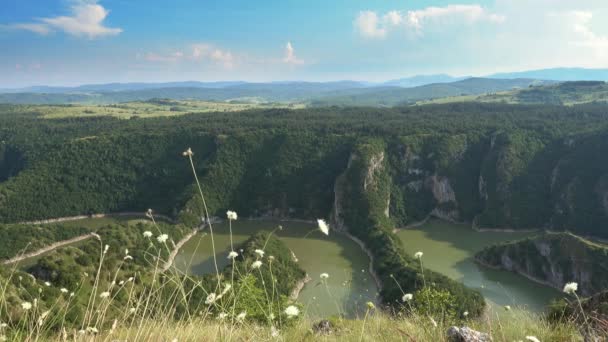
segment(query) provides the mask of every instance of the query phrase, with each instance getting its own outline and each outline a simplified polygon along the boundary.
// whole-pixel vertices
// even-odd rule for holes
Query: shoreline
[[[368,256],[369,260],[368,272],[372,277],[376,285],[378,295],[376,296],[379,301],[380,297],[380,293],[383,289],[383,285],[373,266],[374,264],[374,257],[373,255],[361,240],[344,230],[335,230],[344,235],[357,244],[366,255]]]
[[[300,293],[304,288],[306,284],[312,280],[312,279],[307,273],[304,278],[300,279],[296,284],[292,290],[289,296],[289,300],[293,301],[295,302],[298,298]]]
[[[24,221],[13,223],[11,224],[36,225],[58,223],[65,222],[82,220],[87,219],[93,219],[110,217],[125,217],[132,216],[139,217],[148,218],[145,212],[117,212],[115,213],[104,213],[85,215],[68,216],[64,217],[43,219],[43,220],[28,221]],[[154,214],[154,218],[158,218],[171,223],[176,223],[173,219],[168,216],[160,214]]]
[[[56,242],[35,251],[13,257],[9,259],[2,261],[2,265],[9,265],[13,264],[32,258],[36,257],[62,247],[68,246],[72,244],[93,238],[100,240],[100,236],[95,233],[86,233],[88,234],[78,236],[73,238]]]
[[[382,283],[373,266],[374,264],[374,256],[367,248],[363,242],[343,229],[334,228],[333,231],[334,231],[345,236],[350,240],[356,243],[363,252],[367,255],[369,262],[368,271],[374,281],[377,288],[377,299],[379,299],[382,288]],[[272,220],[282,222],[294,222],[316,224],[315,220],[269,217],[264,217],[250,218],[252,217],[245,219],[251,221],[257,221]],[[296,287],[290,296],[290,300],[297,288],[296,299],[307,283],[312,279],[308,275],[296,284]]]
[[[499,266],[490,265],[475,257],[473,259],[475,263],[481,266],[494,270],[509,272],[522,276],[527,279],[540,285],[546,286],[560,291],[563,290],[559,286],[537,278],[525,273],[517,271],[509,270]]]

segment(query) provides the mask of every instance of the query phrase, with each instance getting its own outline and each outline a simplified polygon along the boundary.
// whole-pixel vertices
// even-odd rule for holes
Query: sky
[[[305,80],[309,81],[352,80],[381,81],[416,75],[445,73],[457,76],[481,76],[494,73],[558,67],[608,68],[608,3],[604,0],[436,0],[381,0],[373,1],[351,0],[168,0],[0,0],[0,87],[5,88],[39,85],[74,85],[91,83],[243,80],[252,81]]]

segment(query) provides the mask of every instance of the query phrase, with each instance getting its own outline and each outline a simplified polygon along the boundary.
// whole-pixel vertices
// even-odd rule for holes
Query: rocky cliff
[[[486,248],[478,253],[475,257],[478,262],[487,266],[515,272],[526,276],[537,281],[561,290],[566,282],[577,282],[579,286],[579,294],[586,296],[592,295],[608,288],[608,245],[594,242],[569,233],[546,233],[536,237],[492,246]]]

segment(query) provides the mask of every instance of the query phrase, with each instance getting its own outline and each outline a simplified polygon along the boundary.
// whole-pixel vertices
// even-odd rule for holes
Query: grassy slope
[[[106,340],[132,340],[137,335],[141,341],[217,341],[266,341],[270,340],[287,341],[419,341],[445,341],[447,329],[452,325],[467,326],[490,334],[494,341],[524,341],[526,336],[536,336],[542,342],[582,341],[582,338],[571,324],[567,323],[553,325],[538,317],[524,312],[514,312],[503,319],[493,318],[455,322],[439,322],[436,328],[426,316],[415,315],[404,319],[389,316],[372,310],[367,319],[347,320],[330,319],[334,327],[332,333],[328,335],[317,334],[311,329],[316,322],[306,319],[299,321],[292,326],[279,330],[279,336],[273,337],[270,327],[246,324],[234,326],[220,323],[215,320],[204,320],[198,319],[188,322],[150,321],[145,323],[140,327],[120,328],[112,334],[104,333],[101,337]]]
[[[19,111],[25,113],[35,113],[44,118],[50,119],[105,116],[110,116],[124,119],[128,119],[133,117],[146,118],[184,115],[192,113],[225,112],[231,112],[255,109],[261,109],[284,108],[296,109],[303,108],[304,104],[272,103],[260,103],[256,101],[228,102],[220,102],[189,100],[151,100],[147,101],[130,102],[108,105],[82,104],[64,105],[42,105],[38,106],[28,105],[19,107]]]
[[[479,102],[496,103],[519,104],[556,104],[573,105],[594,102],[608,102],[608,84],[601,82],[566,82],[555,85],[550,85],[538,86],[509,91],[504,91],[487,94],[477,95],[452,96],[418,102],[418,104],[427,104],[432,103],[437,104],[459,102]]]

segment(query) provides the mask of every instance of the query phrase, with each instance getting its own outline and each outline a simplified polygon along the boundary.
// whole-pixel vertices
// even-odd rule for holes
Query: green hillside
[[[420,102],[421,104],[436,103],[465,102],[473,101],[478,102],[521,104],[542,104],[565,105],[571,105],[596,102],[599,103],[604,103],[608,102],[608,83],[601,81],[577,81],[575,82],[566,82],[554,85],[546,85],[532,86],[522,89],[485,94],[474,96],[455,96]]]

